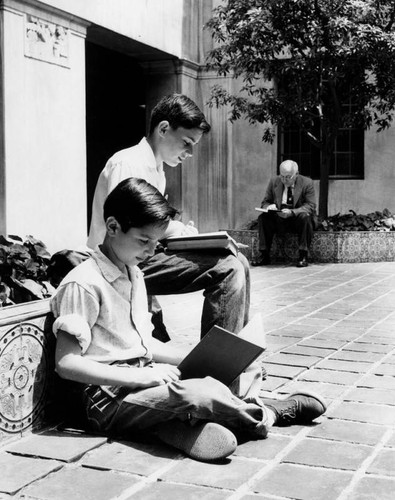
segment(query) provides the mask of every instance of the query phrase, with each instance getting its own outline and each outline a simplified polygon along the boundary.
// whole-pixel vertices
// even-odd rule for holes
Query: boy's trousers
[[[153,430],[162,423],[172,420],[188,421],[193,425],[202,421],[216,422],[232,430],[246,433],[257,438],[265,438],[268,431],[267,409],[258,397],[261,381],[261,372],[259,364],[255,362],[229,388],[220,382],[212,378],[180,380],[168,384],[140,390],[128,391],[124,388],[109,391],[98,386],[88,386],[84,391],[84,411],[88,427],[93,430],[116,436],[131,436],[140,430]]]

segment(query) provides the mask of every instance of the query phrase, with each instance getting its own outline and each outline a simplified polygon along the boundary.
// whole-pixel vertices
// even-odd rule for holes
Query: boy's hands
[[[168,364],[160,364],[155,364],[149,367],[139,368],[135,375],[141,376],[141,380],[139,386],[145,388],[166,384],[180,379],[180,372],[176,366]],[[134,376],[134,382],[136,379]]]
[[[198,235],[198,231],[197,229],[194,225],[194,223],[193,221],[189,221],[188,224],[185,225],[181,235],[184,236]]]
[[[194,235],[198,234],[198,230],[194,225],[194,221],[189,221],[186,225],[179,221],[175,221],[173,220],[169,222],[168,227],[163,237],[163,239],[170,237],[176,237],[183,236]]]

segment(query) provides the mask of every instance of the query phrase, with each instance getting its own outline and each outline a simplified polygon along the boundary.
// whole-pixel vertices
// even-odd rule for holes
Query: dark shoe
[[[306,392],[293,393],[284,400],[264,401],[265,405],[274,411],[277,418],[274,425],[281,426],[286,426],[296,424],[307,424],[321,415],[326,411],[327,405],[321,396],[306,391]]]
[[[156,434],[162,441],[182,451],[191,458],[201,461],[209,462],[225,458],[232,454],[236,450],[237,444],[236,438],[231,431],[219,424],[210,422],[193,426],[182,422],[173,420],[162,425],[158,426]]]
[[[298,264],[297,262],[297,267],[301,268],[302,267],[307,267],[308,265],[308,259],[307,252],[300,252],[299,257]]]
[[[260,252],[258,255],[257,259],[253,260],[251,263],[252,266],[259,266],[270,265],[271,261],[270,258],[270,254],[267,252]]]

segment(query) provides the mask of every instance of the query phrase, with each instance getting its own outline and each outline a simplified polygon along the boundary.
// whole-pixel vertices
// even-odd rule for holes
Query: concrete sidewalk
[[[268,347],[263,360],[269,375],[263,386],[265,396],[272,390],[276,398],[300,389],[314,390],[325,396],[330,404],[327,413],[314,425],[273,428],[267,440],[242,443],[234,455],[221,464],[203,464],[187,458],[168,447],[151,444],[110,442],[101,437],[54,433],[36,434],[6,445],[0,452],[0,499],[18,498],[44,500],[198,499],[211,500],[229,499],[380,500],[395,498],[395,263],[368,263],[364,264],[320,264],[301,269],[283,265],[252,269],[252,314],[262,313]],[[161,297],[166,323],[179,343],[193,343],[198,340],[202,295],[197,293],[180,296]]]

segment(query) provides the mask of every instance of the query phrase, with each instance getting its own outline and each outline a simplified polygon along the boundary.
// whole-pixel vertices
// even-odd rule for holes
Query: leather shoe
[[[308,261],[307,254],[303,253],[304,254],[300,254],[299,259],[296,266],[300,268],[309,266],[308,265]]]
[[[276,418],[275,425],[280,426],[286,426],[294,424],[301,425],[310,423],[315,419],[320,416],[326,411],[327,407],[325,400],[319,395],[309,391],[293,393],[284,400],[268,400],[264,398],[261,399],[265,405],[274,411]]]

